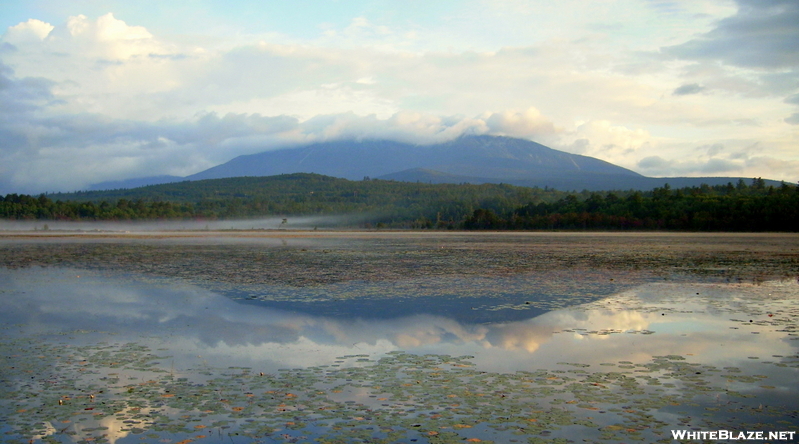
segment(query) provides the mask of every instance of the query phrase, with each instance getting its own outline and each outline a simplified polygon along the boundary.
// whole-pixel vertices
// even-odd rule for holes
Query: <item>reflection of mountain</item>
[[[358,344],[383,351],[398,349],[410,350],[432,346],[472,346],[533,352],[563,326],[576,327],[596,324],[615,329],[643,329],[648,321],[639,314],[626,312],[582,312],[556,311],[522,321],[498,323],[464,323],[447,317],[422,314],[390,318],[337,318],[313,316],[265,307],[240,304],[222,296],[194,287],[182,286],[174,288],[99,277],[93,278],[84,271],[60,270],[30,270],[14,272],[5,271],[8,292],[25,291],[26,298],[3,298],[1,304],[0,321],[45,325],[54,330],[96,329],[127,335],[154,335],[169,333],[171,343],[189,344],[199,340],[207,349],[228,350],[245,347],[251,350],[296,344],[303,341],[305,345],[334,349]],[[451,305],[463,304],[462,299],[441,297]],[[362,301],[350,299],[350,305],[357,308]]]
[[[356,353],[378,354],[393,350],[464,354],[479,350],[511,365],[534,357],[547,359],[566,353],[581,353],[581,361],[600,361],[612,356],[621,359],[632,354],[631,345],[642,336],[617,333],[642,331],[659,324],[661,329],[679,328],[680,336],[647,336],[647,348],[639,351],[645,356],[655,351],[668,354],[680,347],[697,350],[729,341],[727,330],[704,327],[729,321],[695,313],[665,316],[649,311],[630,311],[639,295],[662,288],[652,284],[622,294],[631,299],[623,304],[607,305],[614,297],[580,307],[552,311],[523,321],[484,323],[466,323],[442,316],[420,315],[381,319],[318,316],[238,303],[220,295],[191,286],[167,286],[106,277],[90,277],[87,273],[67,270],[0,270],[5,292],[0,294],[0,322],[26,325],[35,330],[64,331],[87,330],[113,332],[116,341],[141,341],[143,337],[168,337],[178,369],[196,365],[198,355],[213,362],[258,364],[262,368],[270,363],[304,366],[323,364],[343,354]],[[663,287],[670,295],[683,290],[677,285]],[[731,353],[733,348],[720,348],[713,353]],[[450,298],[450,304],[462,303],[456,298]],[[350,303],[359,305],[356,297]]]

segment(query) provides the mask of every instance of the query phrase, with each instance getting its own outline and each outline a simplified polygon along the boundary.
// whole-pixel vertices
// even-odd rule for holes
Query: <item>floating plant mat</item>
[[[651,283],[576,306],[558,300],[545,314],[525,319],[472,323],[438,315],[361,318],[307,315],[258,305],[247,305],[193,285],[70,269],[0,270],[0,434],[2,442],[173,442],[425,442],[532,442],[579,438],[607,442],[671,442],[670,429],[797,430],[799,358],[799,285],[793,280],[746,284]],[[480,309],[492,313],[533,313],[496,305]],[[507,282],[485,282],[479,288],[503,287]],[[464,299],[443,297],[455,306]],[[357,305],[363,298],[342,298]],[[423,288],[407,284],[408,293]]]
[[[431,277],[471,276],[494,277],[524,273],[535,274],[545,280],[554,270],[577,276],[584,273],[606,273],[600,282],[634,276],[637,280],[685,275],[703,279],[752,281],[790,276],[796,279],[799,266],[799,238],[796,234],[688,233],[550,233],[534,232],[474,233],[431,231],[427,232],[285,232],[268,233],[196,232],[79,235],[75,233],[0,233],[0,266],[14,268],[36,266],[55,266],[102,270],[112,270],[181,278],[197,283],[229,284],[238,287],[264,284],[302,287],[350,281],[390,281]]]
[[[796,393],[771,397],[776,388],[762,384],[772,377],[696,363],[678,355],[655,356],[643,364],[621,363],[602,370],[580,363],[559,363],[556,369],[527,369],[508,374],[482,371],[474,367],[469,356],[425,355],[391,352],[377,359],[368,355],[345,355],[326,365],[264,374],[248,367],[205,368],[174,375],[159,365],[161,358],[140,345],[124,344],[70,347],[65,344],[36,345],[22,339],[3,343],[2,351],[11,371],[2,391],[2,404],[4,443],[41,442],[234,442],[334,442],[360,440],[372,442],[542,442],[571,437],[603,441],[671,442],[670,428],[687,428],[753,430],[783,430],[797,427]],[[42,354],[40,359],[19,359],[24,346]],[[790,365],[795,367],[799,356],[792,356]]]

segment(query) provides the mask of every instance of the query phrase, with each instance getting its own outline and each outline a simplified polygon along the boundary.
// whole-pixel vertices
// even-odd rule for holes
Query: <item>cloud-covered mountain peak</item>
[[[343,140],[317,143],[298,147],[240,156],[226,163],[187,177],[191,180],[244,176],[266,176],[300,172],[315,173],[354,180],[359,180],[366,176],[377,177],[406,170],[426,169],[458,176],[469,176],[505,180],[530,178],[554,172],[573,173],[577,172],[637,176],[637,173],[594,158],[562,152],[528,140],[497,136],[463,136],[448,142],[430,145],[416,145],[384,140]]]

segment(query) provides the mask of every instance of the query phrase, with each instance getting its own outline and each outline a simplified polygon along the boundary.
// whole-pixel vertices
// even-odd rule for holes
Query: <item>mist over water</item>
[[[155,221],[52,221],[0,220],[0,231],[35,231],[39,232],[54,231],[117,232],[197,231],[230,230],[312,230],[316,228],[332,228],[356,225],[364,219],[364,215],[334,215],[332,216],[296,216],[259,218],[232,220],[177,220]]]

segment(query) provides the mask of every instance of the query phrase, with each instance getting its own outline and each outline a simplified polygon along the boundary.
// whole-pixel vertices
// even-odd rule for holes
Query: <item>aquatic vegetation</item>
[[[791,379],[799,367],[799,354],[772,355],[753,361],[742,356],[737,366],[719,366],[695,360],[693,353],[657,355],[610,362],[579,359],[579,353],[565,353],[566,361],[540,361],[540,368],[515,368],[504,371],[487,371],[479,356],[416,352],[355,353],[337,357],[327,364],[265,372],[256,367],[207,365],[175,370],[169,347],[158,351],[140,342],[89,341],[75,339],[97,333],[86,330],[31,334],[14,333],[21,325],[9,325],[0,346],[4,366],[0,413],[7,421],[2,431],[5,442],[120,442],[131,436],[138,442],[217,442],[221,437],[236,443],[268,438],[296,442],[330,442],[362,440],[377,442],[548,442],[572,436],[611,442],[619,440],[670,441],[669,428],[684,427],[776,430],[797,422],[796,388]],[[573,308],[586,313],[618,305],[652,314],[655,319],[673,305],[668,317],[686,319],[712,309],[718,319],[731,312],[757,319],[726,319],[726,324],[766,329],[778,337],[796,339],[797,304],[794,287],[776,283],[765,291],[760,287],[739,287],[731,299],[718,297],[725,289],[719,286],[696,287],[704,292],[702,303],[687,304],[675,291],[686,287],[662,284]],[[646,340],[644,350],[656,350],[665,323],[644,330],[613,328],[561,328],[558,332],[584,338],[627,338],[632,334]]]
[[[198,442],[226,437],[283,437],[328,440],[363,438],[383,443],[412,438],[432,442],[471,439],[502,442],[533,437],[591,436],[599,440],[622,439],[669,440],[668,428],[674,426],[662,414],[682,412],[681,424],[697,427],[779,428],[780,421],[796,421],[796,405],[758,406],[759,400],[752,393],[767,376],[730,374],[732,370],[691,362],[681,355],[656,356],[647,363],[604,370],[577,363],[560,363],[571,370],[519,370],[511,374],[481,371],[471,361],[473,357],[392,352],[376,359],[363,354],[338,357],[339,367],[321,366],[265,374],[243,367],[204,369],[201,379],[194,370],[176,376],[162,366],[167,358],[137,344],[102,344],[95,346],[71,347],[65,344],[46,344],[28,338],[4,343],[2,348],[13,384],[2,390],[2,414],[9,419],[4,442],[26,442],[30,439],[57,442],[69,439],[110,443],[127,436],[139,436],[139,443],[179,437]],[[788,365],[799,369],[799,355],[790,357]],[[740,389],[731,391],[728,383],[733,380]],[[41,358],[31,360],[27,349]],[[715,413],[710,418],[702,414],[709,409]]]
[[[0,441],[12,443],[136,443],[371,442],[564,442],[577,436],[595,442],[672,442],[670,429],[787,430],[799,424],[798,352],[799,286],[793,276],[795,256],[755,263],[737,250],[709,258],[693,253],[678,259],[683,250],[659,258],[636,247],[623,253],[612,236],[589,247],[566,236],[544,253],[532,251],[533,237],[517,245],[500,235],[469,240],[458,235],[449,241],[383,237],[341,247],[330,241],[296,246],[202,242],[192,246],[144,241],[116,244],[74,242],[56,244],[52,256],[37,242],[0,246],[23,253],[13,259],[41,265],[82,264],[83,268],[0,268]],[[750,279],[735,279],[739,270],[748,270]],[[634,256],[642,261],[613,265]],[[773,279],[751,279],[755,271]],[[557,257],[555,264],[535,261]]]

